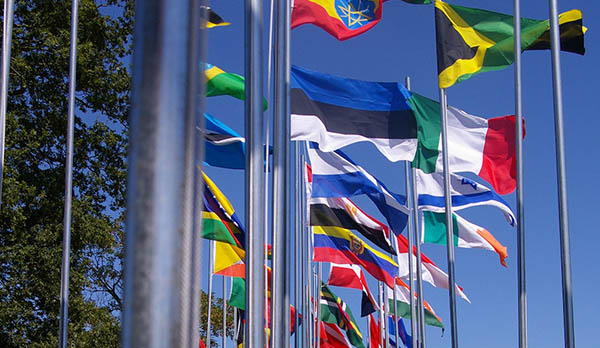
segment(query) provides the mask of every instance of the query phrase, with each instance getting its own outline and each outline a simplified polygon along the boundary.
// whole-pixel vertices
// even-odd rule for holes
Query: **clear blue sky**
[[[576,343],[578,347],[598,347],[597,328],[597,313],[600,307],[597,285],[600,273],[596,252],[600,243],[600,232],[592,216],[598,206],[600,170],[597,135],[600,124],[592,82],[600,79],[596,20],[599,15],[599,1],[559,1],[560,12],[575,8],[583,10],[585,24],[589,29],[586,38],[586,56],[562,53],[565,131],[572,260]],[[550,51],[536,51],[523,54],[523,96],[527,133],[524,145],[525,192],[529,343],[531,347],[563,347],[562,307],[551,65]],[[372,81],[404,81],[405,76],[411,76],[413,91],[438,100],[433,6],[411,5],[397,0],[384,3],[382,21],[365,34],[341,43],[316,26],[305,25],[292,31],[292,63],[323,72]],[[516,231],[495,208],[483,207],[464,210],[463,216],[488,229],[502,243],[509,248],[508,269],[499,265],[497,254],[479,249],[456,249],[457,280],[471,299],[472,305],[458,299],[459,342],[461,347],[517,347]],[[486,118],[514,114],[513,68],[478,75],[451,88],[448,93],[449,104]],[[232,26],[210,29],[208,61],[227,71],[244,74],[243,1],[212,1],[212,7]],[[389,162],[370,144],[348,146],[345,152],[398,193],[404,193],[403,164]],[[208,168],[207,172],[221,188],[241,214],[243,210],[243,171]],[[228,97],[217,97],[207,100],[207,111],[243,134],[243,103]],[[425,296],[448,328],[450,324],[447,292],[425,284]],[[471,0],[455,0],[450,3],[512,14],[513,1]],[[522,16],[546,20],[549,11],[547,0],[523,0]],[[366,319],[359,319],[360,305],[357,291],[334,288],[335,292],[349,303],[366,337]],[[450,330],[442,337],[439,329],[427,328],[429,347],[450,347]],[[425,245],[422,250],[442,268],[446,269],[445,246]],[[267,4],[265,0],[265,38],[268,29]],[[513,193],[504,197],[516,209]],[[372,206],[366,205],[364,209],[380,218]],[[220,293],[221,279],[217,276],[215,290]],[[375,282],[371,279],[369,285],[375,291]]]

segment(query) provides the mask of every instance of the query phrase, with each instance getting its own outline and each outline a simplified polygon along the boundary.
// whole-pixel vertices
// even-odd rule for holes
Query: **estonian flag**
[[[291,140],[308,140],[318,143],[321,150],[329,152],[353,143],[365,141],[373,143],[390,161],[413,160],[417,146],[417,125],[414,113],[407,100],[412,96],[400,83],[390,82],[370,82],[343,78],[316,72],[294,66],[291,71]]]

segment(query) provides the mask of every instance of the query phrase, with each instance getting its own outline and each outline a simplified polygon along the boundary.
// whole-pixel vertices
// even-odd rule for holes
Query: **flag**
[[[237,321],[235,324],[234,343],[235,341],[236,348],[241,348],[243,347],[245,327],[246,320],[245,315],[245,311],[236,308],[234,309],[237,313]]]
[[[218,26],[227,26],[231,24],[232,23],[226,22],[224,21],[222,17],[217,14],[213,9],[207,6],[200,6],[207,10],[207,16],[208,21],[206,27],[208,28],[212,28]]]
[[[345,303],[330,290],[324,282],[321,286],[320,313],[320,319],[324,322],[338,325],[342,330],[346,331],[346,335],[351,344],[356,347],[364,348],[362,341],[362,336],[350,309],[346,305]]]
[[[246,282],[244,277],[233,277],[232,286],[230,295],[229,300],[229,306],[243,310],[247,309],[246,308],[245,304]],[[272,273],[271,268],[265,265],[265,271],[267,278],[267,282],[268,286],[267,291],[267,297],[270,302],[271,290],[271,285]]]
[[[407,100],[411,94],[401,83],[387,82],[370,82],[344,78],[312,71],[300,67],[292,66],[291,73],[290,98],[291,102],[291,140],[307,140],[317,142],[323,151],[332,151],[353,143],[365,141],[370,142],[391,161],[413,160],[417,145],[417,126],[415,116]]]
[[[508,194],[515,190],[516,186],[515,117],[511,115],[486,119],[473,115],[452,106],[448,106],[447,111],[449,162],[450,172],[468,172],[476,174],[491,184],[499,194]],[[409,102],[415,111],[418,127],[418,145],[417,152],[413,161],[413,167],[421,169],[426,173],[443,172],[441,133],[440,103],[413,92]]]
[[[206,145],[204,163],[210,166],[234,169],[245,169],[245,139],[232,129],[212,116],[205,113],[205,117],[206,123],[204,136]]]
[[[228,95],[241,100],[245,100],[245,81],[243,76],[236,74],[226,72],[214,65],[205,62],[205,68],[204,68],[206,79],[206,96],[208,97],[224,95]],[[263,104],[265,111],[268,105],[266,99],[263,98]]]
[[[363,33],[371,28],[378,23],[381,18],[383,0],[294,0],[292,13],[291,24],[292,28],[309,23],[313,24],[321,28],[339,40],[345,40]]]
[[[493,235],[484,228],[470,222],[457,214],[453,213],[453,231],[454,239],[453,244],[458,247],[467,248],[479,248],[494,251],[499,255],[501,264],[506,267],[507,248],[495,239]],[[445,213],[439,213],[428,211],[422,211],[421,220],[421,235],[423,239],[423,243],[432,243],[445,245],[447,243],[446,222]]]
[[[368,319],[369,325],[369,348],[379,348],[381,347],[380,342],[381,333],[379,324],[372,315],[369,315]]]
[[[449,289],[449,282],[448,275],[439,268],[433,261],[428,258],[425,254],[421,253],[422,276],[422,280],[427,282],[436,287],[447,289]],[[396,235],[399,269],[400,271],[398,277],[405,279],[409,278],[409,266],[408,251],[409,251],[407,239],[402,235]],[[456,283],[456,293],[466,301],[470,303],[470,301],[460,286]],[[412,259],[413,257],[413,268],[415,275],[417,271],[416,249],[413,245]]]
[[[244,265],[245,254],[244,250],[232,244],[215,241],[214,244],[214,266],[213,273],[219,275],[235,277],[245,277],[245,263]]]
[[[341,264],[354,264],[359,265],[375,278],[387,284],[391,287],[393,283],[393,278],[398,272],[397,264],[387,255],[374,249],[363,241],[349,230],[337,227],[331,227],[313,226],[313,240],[314,246],[313,261],[320,262],[329,262]]]
[[[432,0],[402,0],[405,2],[413,4],[431,4],[432,2]]]
[[[405,227],[408,217],[408,210],[405,205],[405,197],[392,192],[381,182],[353,161],[340,150],[329,152],[320,151],[318,145],[314,143],[309,143],[308,153],[311,164],[311,176],[312,182],[310,186],[312,197],[348,197],[362,194],[366,194],[386,219],[395,234],[400,234]]]
[[[502,69],[512,64],[514,60],[514,35],[513,16],[500,13],[448,4],[441,1],[435,0],[435,14],[439,84],[439,88],[447,88],[478,73]],[[578,10],[572,10],[559,15],[561,43],[561,50],[581,54],[585,54],[584,41],[584,34],[586,29],[582,24],[582,13]],[[522,50],[550,49],[550,27],[549,20],[538,20],[526,18],[521,18]]]
[[[361,290],[362,294],[361,305],[361,317],[367,316],[379,309],[377,303],[370,292],[363,272],[358,265],[349,265],[337,264],[331,263],[328,285],[335,286],[346,287]]]
[[[328,323],[320,321],[320,348],[349,348],[352,346],[336,324]]]
[[[349,198],[343,197],[334,197],[330,198],[312,198],[310,202],[310,226],[326,226],[339,227],[356,230],[377,246],[391,254],[396,254],[389,239],[389,228],[385,225],[370,216],[363,211],[353,202]]]
[[[387,296],[389,307],[389,311],[390,315],[396,315],[396,307],[398,311],[397,316],[409,319],[411,319],[410,302],[410,288],[400,279],[396,277],[396,283],[394,289],[386,287]],[[425,319],[425,323],[431,326],[435,326],[443,328],[443,325],[441,320],[435,313],[429,304],[424,300]],[[396,305],[394,305],[394,291],[396,298]],[[416,292],[415,297],[416,299]]]
[[[241,249],[245,249],[245,229],[236,214],[233,206],[212,180],[203,172],[204,187],[203,198],[204,207],[202,213],[203,224],[202,235],[203,238],[209,239],[231,244]]]
[[[506,201],[500,197],[497,193],[481,184],[462,176],[450,172],[450,181],[452,206],[453,210],[461,210],[469,207],[486,205],[495,207],[501,210],[504,214],[507,220],[512,226],[516,226],[516,219],[514,214]],[[426,174],[417,169],[416,172],[416,179],[419,209],[440,212],[445,212],[444,179],[443,174],[438,172],[430,174]]]
[[[412,348],[412,336],[408,334],[408,333],[402,319],[398,318],[397,322],[398,328],[398,335],[404,346],[408,348]],[[389,327],[389,340],[392,347],[398,347],[395,342],[396,328],[394,321],[395,316],[388,316],[389,320],[388,319]]]

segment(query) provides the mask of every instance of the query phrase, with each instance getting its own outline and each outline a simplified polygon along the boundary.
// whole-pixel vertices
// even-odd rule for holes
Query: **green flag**
[[[364,348],[362,337],[352,313],[345,303],[330,290],[325,283],[322,283],[321,288],[320,313],[320,319],[324,322],[338,325],[341,329],[346,331],[347,338],[354,347]]]

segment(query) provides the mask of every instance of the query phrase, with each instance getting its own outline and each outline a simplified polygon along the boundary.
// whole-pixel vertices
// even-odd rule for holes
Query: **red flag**
[[[371,315],[369,315],[369,343],[370,341],[369,347],[372,348],[379,348],[380,346],[380,338],[381,336],[379,323],[375,321],[374,317]]]
[[[370,292],[362,269],[357,265],[342,265],[331,263],[330,275],[328,281],[328,285],[352,288],[363,291],[363,297],[361,305],[361,316],[364,317],[378,310],[377,303]]]
[[[329,323],[321,322],[320,339],[320,348],[350,348],[351,344],[347,340],[345,336],[342,332],[337,325]]]

